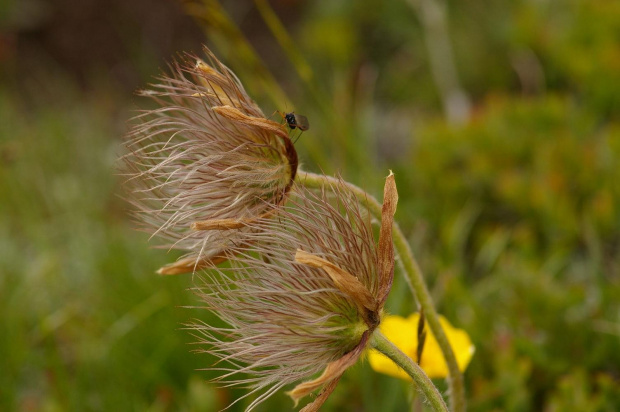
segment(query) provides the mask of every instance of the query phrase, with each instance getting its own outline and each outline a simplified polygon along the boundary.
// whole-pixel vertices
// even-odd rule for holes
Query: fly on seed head
[[[302,132],[306,131],[310,128],[309,122],[306,116],[300,115],[293,112],[287,113],[278,111],[279,115],[284,119],[291,130],[298,129]],[[295,142],[299,137],[302,134],[300,133]]]
[[[284,113],[284,117],[289,127],[292,129],[298,128],[300,131],[304,131],[308,130],[310,126],[307,117],[302,115],[296,114],[293,112],[288,113]]]

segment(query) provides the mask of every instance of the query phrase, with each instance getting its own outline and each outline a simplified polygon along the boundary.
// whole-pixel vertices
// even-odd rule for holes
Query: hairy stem
[[[369,342],[371,347],[388,357],[407,373],[411,377],[418,387],[426,397],[430,405],[434,411],[449,411],[441,395],[430,379],[418,365],[410,358],[401,351],[390,341],[377,330],[373,334]]]
[[[396,221],[395,220],[393,228],[394,245],[403,266],[407,282],[424,312],[426,320],[438,343],[446,360],[450,376],[449,382],[450,390],[450,402],[453,412],[465,412],[465,398],[463,377],[460,371],[452,348],[441,325],[431,297],[418,264],[404,235]],[[332,177],[306,172],[299,170],[296,177],[296,181],[305,187],[313,189],[343,184],[341,180]],[[355,185],[344,182],[347,187],[376,219],[380,220],[382,206],[375,198]]]

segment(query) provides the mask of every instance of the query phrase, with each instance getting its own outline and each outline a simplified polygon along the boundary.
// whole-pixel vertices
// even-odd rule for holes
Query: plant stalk
[[[434,411],[441,411],[448,412],[448,409],[441,395],[430,379],[419,366],[419,365],[401,351],[396,346],[377,330],[373,334],[370,340],[370,346],[386,356],[394,362],[408,374],[426,397],[430,405]]]

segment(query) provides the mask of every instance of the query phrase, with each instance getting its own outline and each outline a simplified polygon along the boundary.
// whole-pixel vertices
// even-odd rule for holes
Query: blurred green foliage
[[[620,224],[618,217],[620,194],[618,187],[620,150],[617,124],[600,125],[593,121],[592,115],[577,109],[569,99],[548,95],[541,98],[522,100],[492,98],[485,102],[485,109],[466,127],[457,130],[440,123],[424,125],[412,156],[413,169],[400,169],[401,183],[418,195],[401,201],[400,209],[417,211],[403,220],[418,221],[424,234],[417,244],[427,272],[437,274],[436,289],[442,311],[470,332],[478,348],[474,362],[467,374],[470,384],[470,406],[475,409],[529,410],[547,406],[550,398],[569,404],[566,385],[585,385],[571,388],[586,395],[583,405],[593,404],[592,410],[614,410],[618,406],[620,389],[617,378],[620,357],[614,348],[618,346],[618,322],[620,285],[618,259]]]
[[[343,177],[378,195],[388,168],[394,169],[401,198],[397,218],[409,235],[441,313],[471,334],[478,351],[465,375],[470,410],[614,411],[620,409],[620,96],[620,2],[602,0],[467,2],[445,2],[457,72],[473,106],[466,124],[447,122],[424,40],[429,35],[411,1],[313,1],[231,2],[191,2],[172,11],[140,2],[81,3],[80,15],[72,1],[10,1],[0,5],[0,354],[0,410],[38,411],[83,410],[217,411],[239,396],[239,392],[215,388],[203,381],[216,375],[198,370],[211,364],[207,356],[191,354],[193,337],[181,327],[189,318],[210,319],[189,291],[190,277],[158,278],[153,271],[176,257],[147,247],[147,237],[133,231],[113,168],[130,108],[135,103],[130,90],[144,86],[173,53],[207,42],[232,66],[267,114],[276,109],[293,109],[308,116],[312,125],[297,144],[305,169],[342,172]],[[346,373],[325,410],[405,410],[414,392],[406,383],[374,373],[364,362]],[[392,312],[405,315],[416,308],[407,288],[398,276],[388,304]],[[95,16],[104,7],[109,13],[107,29],[84,31],[81,15]],[[291,401],[281,392],[259,410],[290,410]],[[82,42],[72,48],[61,28],[74,27],[73,35]],[[271,7],[285,31],[278,31],[278,20],[264,23]],[[190,29],[184,10],[196,19]],[[243,411],[244,400],[230,409]]]

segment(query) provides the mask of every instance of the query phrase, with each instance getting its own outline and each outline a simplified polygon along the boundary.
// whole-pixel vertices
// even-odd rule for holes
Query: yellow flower
[[[388,315],[383,318],[380,325],[380,331],[386,338],[395,344],[398,348],[415,361],[417,360],[417,349],[418,343],[417,332],[419,317],[419,313],[413,313],[407,318],[396,316]],[[427,335],[422,354],[420,365],[430,378],[443,378],[448,376],[448,368],[440,348],[430,329],[426,325]],[[460,370],[464,371],[468,365],[476,349],[467,334],[464,330],[454,328],[444,317],[440,315],[440,322],[453,349]],[[369,356],[369,363],[375,371],[404,379],[412,380],[405,372],[384,355],[376,351],[370,351]]]

